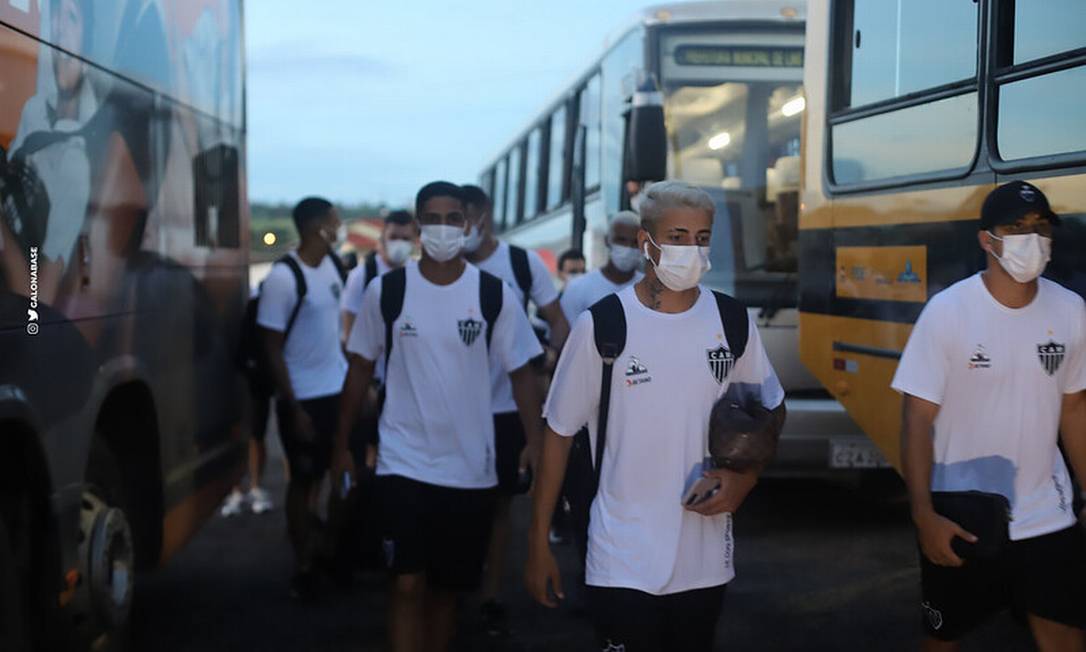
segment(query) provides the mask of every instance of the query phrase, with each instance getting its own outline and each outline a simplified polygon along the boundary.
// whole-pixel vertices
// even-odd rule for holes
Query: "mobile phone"
[[[699,477],[682,498],[682,506],[687,507],[696,505],[712,497],[720,488],[720,480],[716,478],[704,477]]]

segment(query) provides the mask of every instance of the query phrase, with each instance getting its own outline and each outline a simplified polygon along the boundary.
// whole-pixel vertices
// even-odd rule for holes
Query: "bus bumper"
[[[838,402],[832,399],[786,399],[787,417],[774,462],[764,473],[768,476],[836,475],[840,473],[868,469],[888,468],[888,464],[873,442],[867,438]]]

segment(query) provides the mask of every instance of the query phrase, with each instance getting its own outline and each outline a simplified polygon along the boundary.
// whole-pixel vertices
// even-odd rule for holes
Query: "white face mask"
[[[636,248],[619,245],[611,245],[609,256],[611,262],[613,266],[623,273],[627,273],[632,271],[640,265],[642,257],[641,253]]]
[[[478,250],[482,243],[482,233],[480,228],[476,225],[472,224],[469,229],[464,239],[464,243],[463,247],[465,252],[469,253],[473,253]]]
[[[412,241],[402,240],[392,240],[385,243],[385,257],[387,262],[394,266],[401,266],[408,260],[414,248]]]
[[[678,245],[658,245],[649,235],[649,240],[661,253],[659,263],[653,262],[648,250],[648,242],[644,248],[644,258],[648,259],[654,266],[657,278],[668,288],[673,291],[680,292],[693,288],[699,283],[703,275],[711,269],[708,246]]]
[[[463,249],[465,237],[463,227],[438,224],[436,225],[422,225],[421,230],[421,242],[427,254],[437,262],[446,262],[458,256]]]
[[[330,232],[326,229],[321,229],[320,232],[321,237],[325,240],[329,247],[335,248],[339,244],[345,241],[347,236],[347,228],[345,224],[340,224],[335,231]]]
[[[1045,237],[1035,233],[999,237],[989,231],[988,235],[1003,243],[1003,256],[995,256],[1007,273],[1019,283],[1028,283],[1036,279],[1042,273],[1050,259],[1051,251],[1051,238]]]

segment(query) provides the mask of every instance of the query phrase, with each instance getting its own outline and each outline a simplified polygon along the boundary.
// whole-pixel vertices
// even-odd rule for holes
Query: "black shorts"
[[[332,453],[333,441],[339,414],[340,394],[299,401],[300,407],[306,412],[313,424],[315,436],[312,441],[303,440],[295,431],[293,412],[287,403],[280,400],[275,404],[281,442],[289,464],[292,481],[309,482],[319,481],[328,470]]]
[[[386,563],[394,575],[424,573],[429,585],[446,590],[464,592],[476,590],[480,583],[492,525],[495,495],[494,489],[460,489],[429,484],[401,476],[377,476],[376,485]]]
[[[996,613],[1009,608],[1019,616],[1030,614],[1067,625],[1086,628],[1086,537],[1078,524],[1054,533],[1010,543],[1000,558],[993,560],[970,560],[960,567],[944,567],[933,564],[921,553],[922,602],[921,614],[927,634],[934,638],[949,641],[957,640]]]
[[[627,652],[661,652],[675,650],[694,652],[709,652],[712,648],[717,624],[722,608],[727,585],[712,587],[659,596],[632,589],[588,586],[589,604],[600,650],[623,650]]]
[[[526,445],[526,436],[518,411],[494,414],[495,450],[495,460],[499,493],[505,495],[513,495],[524,492],[523,488],[519,488],[519,477],[520,457]]]

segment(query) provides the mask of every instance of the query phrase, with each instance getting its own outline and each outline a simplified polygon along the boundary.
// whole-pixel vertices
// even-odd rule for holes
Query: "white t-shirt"
[[[299,400],[306,400],[340,393],[346,375],[347,363],[340,347],[340,319],[339,304],[344,285],[330,256],[325,256],[317,267],[311,267],[299,259],[295,251],[290,254],[297,260],[306,282],[307,292],[285,344],[283,353],[295,396]],[[262,286],[257,315],[257,325],[283,333],[298,299],[295,277],[285,263],[275,263],[269,272]]]
[[[366,265],[364,258],[356,267],[349,272],[341,301],[341,310],[356,316],[360,309],[365,288]],[[385,262],[381,255],[376,255],[377,276],[373,280],[377,279],[392,269]]]
[[[979,274],[959,282],[931,298],[914,327],[892,383],[893,389],[941,405],[934,426],[933,491],[977,490],[1004,495],[1012,505],[1011,540],[1021,540],[1057,531],[1075,523],[1069,474],[1057,447],[1062,395],[1086,389],[1086,308],[1080,296],[1047,279],[1040,279],[1037,295],[1028,306],[1014,310],[999,303],[989,292]]]
[[[731,515],[707,517],[684,509],[680,503],[685,492],[700,474],[708,454],[708,422],[713,405],[727,392],[760,398],[763,405],[774,409],[784,400],[784,392],[767,357],[753,321],[744,355],[731,365],[714,364],[729,347],[712,292],[703,287],[695,305],[679,315],[655,312],[642,304],[631,287],[619,293],[627,323],[627,344],[614,366],[607,436],[599,490],[591,506],[586,576],[588,585],[629,588],[660,595],[725,584],[734,577]],[[595,447],[602,363],[595,344],[592,313],[586,311],[577,319],[558,365],[544,412],[550,428],[562,436],[572,436],[587,422],[593,451]]]
[[[524,307],[524,295],[517,283],[513,270],[508,242],[499,241],[498,245],[488,258],[475,264],[475,266],[503,280],[513,292],[518,306]],[[558,299],[558,294],[546,265],[535,251],[528,251],[528,260],[532,278],[530,301],[539,307],[548,305]],[[499,361],[493,360],[491,365],[492,375],[493,409],[495,413],[515,412],[517,408],[513,398],[512,386],[507,372],[500,367]]]
[[[402,313],[393,325],[393,342],[386,381],[387,393],[379,424],[380,443],[377,468],[377,475],[399,475],[435,485],[460,488],[486,488],[496,486],[493,420],[488,379],[490,375],[486,340],[479,295],[480,271],[468,264],[460,278],[448,286],[435,285],[422,276],[416,264],[406,268],[406,288]],[[510,287],[503,286],[503,307],[493,327],[489,358],[497,360],[506,375],[542,352],[540,346]],[[381,283],[371,283],[365,292],[362,307],[348,341],[347,350],[371,361],[385,356],[385,330],[380,308]]]
[[[640,281],[644,277],[640,271],[636,271],[628,282],[621,284],[616,284],[611,281],[603,274],[601,269],[597,269],[570,281],[561,295],[560,304],[566,319],[572,324],[579,315],[600,300],[610,294],[618,292]]]

